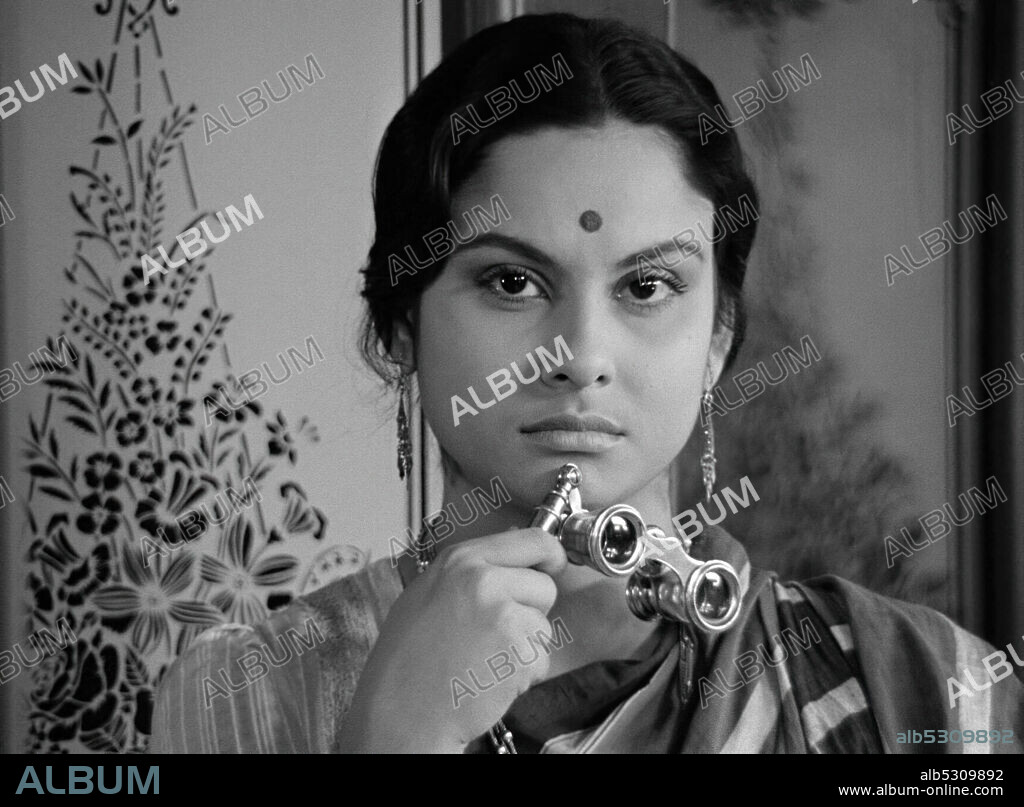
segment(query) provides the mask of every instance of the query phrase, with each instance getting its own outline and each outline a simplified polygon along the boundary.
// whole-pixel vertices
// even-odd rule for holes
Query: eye
[[[533,278],[532,273],[523,267],[512,265],[504,265],[490,268],[480,279],[480,284],[490,292],[505,300],[516,301],[543,297],[544,293]]]
[[[687,285],[672,273],[647,270],[642,277],[633,272],[627,282],[621,283],[616,296],[628,304],[632,304],[640,308],[655,308],[672,300],[686,291]]]
[[[642,281],[636,279],[629,284],[628,289],[636,298],[646,300],[653,297],[661,290],[668,290],[664,283],[656,280],[646,279]]]

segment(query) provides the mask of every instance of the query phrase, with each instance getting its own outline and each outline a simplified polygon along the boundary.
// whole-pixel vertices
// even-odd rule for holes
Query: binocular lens
[[[604,557],[610,564],[617,565],[623,564],[630,560],[635,551],[637,543],[639,537],[635,525],[621,515],[613,515],[608,521],[601,532],[601,550]]]
[[[701,582],[696,593],[696,601],[697,609],[701,616],[712,621],[717,621],[725,618],[729,611],[732,594],[730,585],[719,573],[711,571],[707,574]]]

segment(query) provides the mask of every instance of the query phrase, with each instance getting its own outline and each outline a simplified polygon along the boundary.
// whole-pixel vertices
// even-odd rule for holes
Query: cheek
[[[709,339],[695,337],[673,342],[660,363],[643,368],[644,378],[640,398],[644,415],[639,425],[648,436],[647,442],[653,439],[657,444],[663,444],[669,453],[678,452],[686,441],[699,413],[700,399],[704,388],[705,370]]]
[[[648,446],[653,438],[656,444],[663,442],[667,453],[678,452],[686,442],[699,416],[701,396],[704,390],[714,317],[711,293],[704,292],[694,307],[662,329],[656,337],[648,341],[645,349],[646,361],[634,369],[639,375],[635,380],[644,415],[640,424],[647,437]]]
[[[454,304],[440,282],[426,291],[421,300],[416,358],[421,405],[427,418],[438,437],[453,428],[452,397],[457,395],[472,405],[468,389],[471,385],[479,394],[486,385],[485,377],[510,363],[509,347],[487,318],[470,306]],[[462,417],[453,437],[460,438],[465,436],[468,418]]]

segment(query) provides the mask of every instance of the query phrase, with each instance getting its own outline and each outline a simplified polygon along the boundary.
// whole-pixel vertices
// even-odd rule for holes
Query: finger
[[[481,559],[496,566],[521,567],[530,567],[549,575],[557,574],[566,566],[567,560],[565,552],[557,538],[542,529],[531,527],[483,537],[473,541]]]
[[[508,575],[507,591],[513,600],[518,603],[546,614],[554,604],[557,597],[557,587],[551,576],[543,572],[531,568],[519,569],[502,568],[501,572]]]

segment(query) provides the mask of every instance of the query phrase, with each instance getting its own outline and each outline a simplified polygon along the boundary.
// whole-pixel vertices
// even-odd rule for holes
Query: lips
[[[593,414],[583,415],[576,415],[567,413],[543,419],[522,427],[521,432],[528,433],[560,431],[567,432],[593,432],[611,435],[623,435],[624,431],[613,422],[601,416]]]

